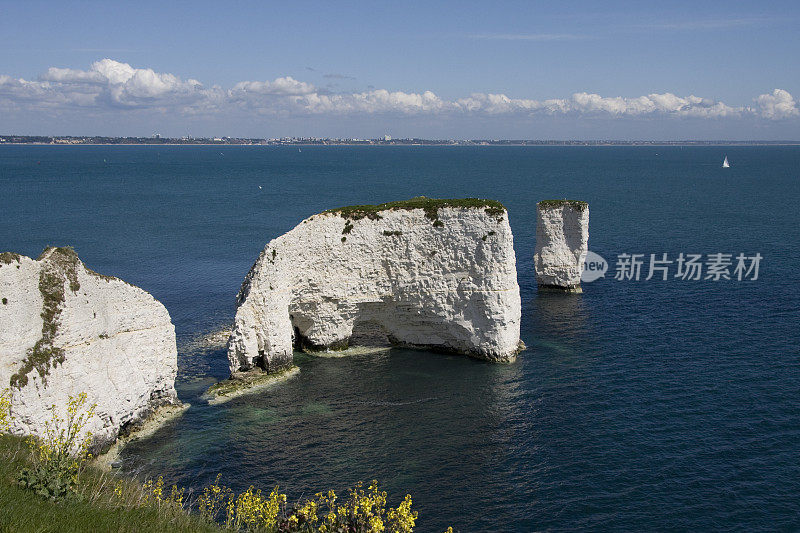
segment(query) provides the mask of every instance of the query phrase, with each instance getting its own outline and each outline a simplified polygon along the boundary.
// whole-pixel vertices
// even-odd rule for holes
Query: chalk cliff
[[[583,265],[588,249],[588,233],[589,211],[587,202],[563,200],[548,200],[537,203],[536,247],[534,259],[537,283],[540,288],[562,290],[570,292],[581,292],[580,282]]]
[[[98,274],[86,268],[71,248],[47,248],[37,260],[7,252],[0,255],[0,389],[10,387],[12,394],[13,433],[40,435],[50,417],[50,405],[65,406],[69,396],[86,391],[89,404],[97,403],[97,415],[86,429],[93,433],[98,446],[113,442],[121,432],[125,433],[164,405],[177,403],[174,385],[177,369],[177,354],[174,328],[166,308],[148,293],[119,279]]]
[[[482,200],[436,200],[420,197],[408,201],[338,209],[312,216],[287,233],[269,242],[248,274],[240,291],[234,329],[228,345],[231,372],[259,367],[271,372],[292,366],[293,343],[310,350],[345,348],[355,328],[365,325],[382,330],[392,344],[460,353],[492,361],[511,361],[519,349],[520,303],[512,235],[505,208],[497,202]]]

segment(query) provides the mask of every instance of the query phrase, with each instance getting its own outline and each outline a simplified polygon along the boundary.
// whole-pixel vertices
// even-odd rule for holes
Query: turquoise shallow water
[[[0,248],[35,256],[48,244],[72,244],[90,267],[143,287],[167,305],[178,331],[180,348],[179,396],[193,405],[183,418],[125,451],[125,470],[146,474],[165,472],[169,481],[199,488],[219,472],[234,489],[279,484],[294,499],[328,487],[343,489],[358,480],[378,478],[396,501],[409,491],[421,515],[418,531],[438,531],[450,524],[461,531],[604,530],[794,530],[800,528],[800,378],[798,262],[800,255],[800,148],[789,147],[303,147],[92,147],[0,146]],[[522,337],[529,347],[513,365],[493,365],[459,357],[400,350],[335,359],[297,355],[300,375],[265,392],[209,408],[196,396],[228,370],[223,350],[199,350],[192,340],[232,320],[237,287],[266,242],[315,212],[341,205],[389,201],[421,195],[436,197],[488,196],[505,202],[514,234],[523,304]],[[583,295],[537,294],[534,283],[535,201],[568,197],[590,202],[590,248],[614,264],[618,253],[760,253],[764,257],[757,281],[615,281],[609,277],[587,285]],[[733,168],[719,168],[725,154]]]

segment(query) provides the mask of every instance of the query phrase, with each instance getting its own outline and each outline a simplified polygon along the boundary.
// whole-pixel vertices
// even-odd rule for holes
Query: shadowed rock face
[[[570,201],[542,201],[537,206],[536,250],[534,258],[537,284],[542,288],[577,292],[581,291],[580,283],[583,265],[588,249],[588,232],[589,210],[586,202]]]
[[[519,346],[520,302],[512,235],[504,208],[482,206],[430,208],[391,208],[363,213],[345,210],[312,216],[268,244],[248,274],[240,292],[234,329],[228,344],[231,372],[259,367],[271,372],[291,365],[294,342],[308,350],[347,348],[356,324],[369,324],[394,345],[425,348],[463,354],[492,361],[508,361],[514,358]]]
[[[88,426],[98,446],[113,442],[119,434],[134,427],[162,405],[177,403],[174,385],[177,369],[177,355],[174,329],[166,308],[145,291],[116,278],[100,275],[86,268],[70,248],[48,248],[38,260],[10,253],[0,254],[0,350],[0,389],[10,387],[12,394],[13,433],[40,435],[51,416],[49,409],[53,404],[63,409],[70,395],[87,392],[87,405],[97,404],[97,415]]]

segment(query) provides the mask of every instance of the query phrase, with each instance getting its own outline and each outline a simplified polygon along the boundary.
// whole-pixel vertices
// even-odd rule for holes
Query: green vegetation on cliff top
[[[357,205],[335,208],[324,212],[338,214],[344,218],[356,220],[367,217],[372,220],[381,219],[379,212],[387,210],[404,210],[423,209],[427,217],[433,220],[438,219],[438,208],[486,208],[486,212],[491,216],[497,216],[505,213],[506,209],[499,201],[474,198],[452,199],[437,199],[420,196],[409,200],[389,202],[375,205]]]
[[[552,209],[559,208],[565,206],[569,206],[576,210],[581,211],[585,210],[588,206],[588,203],[584,201],[570,200],[563,199],[565,200],[545,200],[538,202],[539,209]]]
[[[19,263],[21,258],[20,254],[15,253],[11,252],[2,252],[0,255],[0,263],[5,264],[10,264],[15,261],[15,262]]]

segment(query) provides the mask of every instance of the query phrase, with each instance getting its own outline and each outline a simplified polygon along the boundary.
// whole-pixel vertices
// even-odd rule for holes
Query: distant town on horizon
[[[678,146],[694,145],[698,146],[731,145],[800,145],[799,140],[643,140],[595,139],[591,140],[523,139],[447,139],[393,138],[388,135],[373,139],[347,138],[291,137],[271,138],[219,137],[164,137],[158,134],[147,137],[128,136],[124,137],[106,136],[44,136],[22,135],[0,135],[0,144],[63,145],[237,145],[260,146],[284,146],[288,145],[309,146],[317,145],[322,146],[420,146],[424,145],[441,146],[665,146],[673,145]]]

